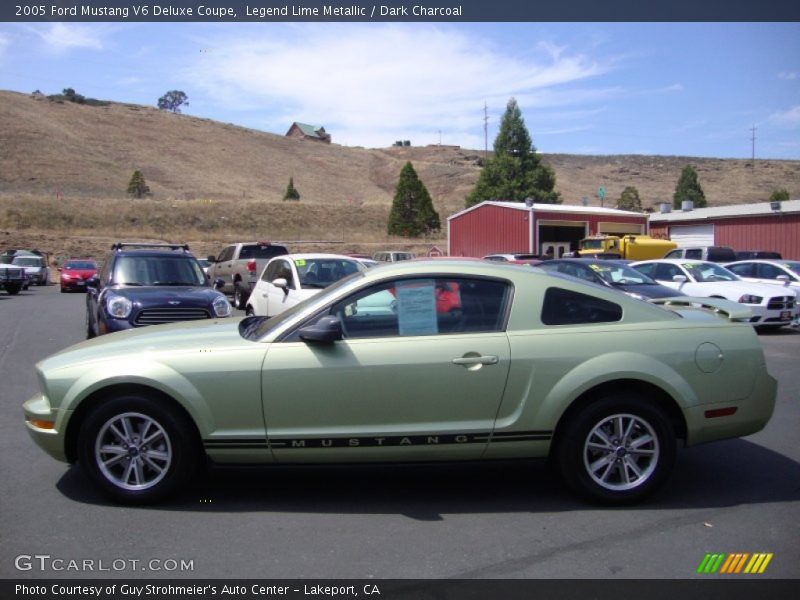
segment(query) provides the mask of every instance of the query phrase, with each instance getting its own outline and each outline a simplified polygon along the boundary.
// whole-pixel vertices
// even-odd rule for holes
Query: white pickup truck
[[[282,245],[264,241],[256,242],[235,243],[225,247],[217,257],[208,256],[209,263],[208,274],[209,278],[220,291],[233,296],[233,303],[236,308],[243,309],[259,275],[269,260],[276,256],[288,254],[287,248]]]

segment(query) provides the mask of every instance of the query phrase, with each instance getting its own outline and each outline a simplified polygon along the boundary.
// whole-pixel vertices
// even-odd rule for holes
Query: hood
[[[174,306],[187,307],[207,307],[218,297],[223,294],[207,286],[149,286],[145,287],[131,286],[107,287],[104,294],[113,294],[126,297],[141,308],[165,306],[172,302]]]
[[[772,284],[752,283],[744,281],[732,281],[728,282],[699,282],[695,285],[719,286],[719,289],[726,290],[728,293],[742,295],[747,294],[770,298],[781,296],[796,295],[794,291],[788,288],[783,288]]]
[[[261,343],[246,340],[239,334],[239,324],[242,318],[219,318],[149,326],[112,333],[78,343],[54,354],[38,363],[37,368],[45,371],[78,364],[106,360],[151,351],[163,352],[168,351],[201,350],[209,348],[252,346]]]
[[[67,275],[71,277],[79,278],[84,279],[88,279],[97,273],[97,269],[62,269],[61,275]]]

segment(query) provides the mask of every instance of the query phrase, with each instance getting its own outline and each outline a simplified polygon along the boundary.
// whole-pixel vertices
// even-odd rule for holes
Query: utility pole
[[[489,120],[488,113],[488,106],[485,100],[484,111],[484,118],[483,116],[484,124],[485,148],[485,157],[488,157],[488,118]]]
[[[754,167],[755,155],[755,143],[756,137],[755,133],[757,128],[754,124],[751,130],[751,137],[752,149],[751,166]]]

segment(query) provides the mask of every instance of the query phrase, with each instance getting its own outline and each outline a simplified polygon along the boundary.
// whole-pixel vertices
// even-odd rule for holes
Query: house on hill
[[[325,131],[324,127],[317,127],[312,125],[296,122],[294,122],[286,133],[286,137],[289,137],[306,140],[306,139],[326,143],[331,143],[331,135]]]

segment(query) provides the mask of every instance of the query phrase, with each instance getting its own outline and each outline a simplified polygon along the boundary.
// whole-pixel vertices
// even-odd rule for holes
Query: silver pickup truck
[[[233,303],[236,308],[243,309],[248,298],[259,276],[269,259],[276,256],[288,254],[286,246],[269,242],[245,242],[228,245],[224,248],[217,257],[207,256],[210,263],[208,274],[210,281],[215,282],[215,287],[225,293],[233,296]]]

